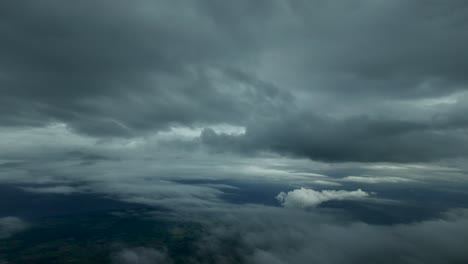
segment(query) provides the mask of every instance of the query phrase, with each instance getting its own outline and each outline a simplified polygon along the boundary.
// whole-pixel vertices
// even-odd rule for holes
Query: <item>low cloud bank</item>
[[[317,206],[322,203],[327,201],[336,200],[351,200],[364,198],[369,196],[368,193],[359,189],[355,191],[337,190],[328,190],[316,191],[311,189],[301,188],[288,192],[289,193],[282,192],[277,195],[276,198],[280,203],[283,207],[304,208],[308,208]]]
[[[360,263],[402,263],[406,264],[423,263],[433,264],[444,263],[467,263],[466,238],[468,234],[468,210],[453,210],[437,219],[398,225],[371,225],[359,222],[344,222],[340,219],[328,217],[321,213],[274,208],[265,208],[261,210],[252,208],[252,210],[240,210],[227,212],[221,224],[215,225],[209,230],[207,237],[200,242],[199,251],[200,256],[208,256],[216,261],[199,263],[237,263],[260,264],[313,263],[322,264],[345,263],[355,264]]]
[[[6,238],[11,236],[28,228],[28,224],[20,218],[14,217],[8,216],[10,217],[6,217],[0,218],[0,239]]]
[[[166,253],[155,249],[143,247],[139,247],[135,248],[130,248],[124,249],[117,253],[112,257],[112,263],[115,264],[168,264],[172,263],[171,259],[167,255]]]

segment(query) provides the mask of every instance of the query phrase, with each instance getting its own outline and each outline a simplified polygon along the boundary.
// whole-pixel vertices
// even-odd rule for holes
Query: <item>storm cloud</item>
[[[0,1],[0,185],[12,190],[3,195],[73,200],[77,197],[92,196],[159,210],[150,216],[194,222],[204,227],[196,245],[200,255],[189,256],[192,263],[437,263],[464,263],[468,257],[463,246],[467,226],[468,126],[468,1],[406,0],[379,1],[373,0],[246,0],[230,1],[140,0],[89,0],[75,1],[53,0]],[[108,258],[115,263],[176,263],[178,259],[171,249],[152,245],[122,245]],[[28,226],[19,213],[25,210],[3,202],[6,212],[0,211],[0,238],[11,238]]]
[[[283,100],[277,88],[236,66],[236,60],[250,60],[247,55],[239,57],[236,51],[243,46],[254,52],[256,46],[250,36],[231,27],[228,21],[217,21],[226,17],[221,14],[211,14],[211,8],[218,12],[226,12],[225,8],[217,7],[215,3],[175,3],[171,1],[144,1],[134,4],[123,1],[85,1],[78,3],[67,3],[52,0],[43,2],[27,1],[23,3],[2,3],[2,32],[3,39],[0,49],[2,55],[1,72],[2,102],[1,120],[3,125],[45,125],[51,122],[65,122],[78,132],[99,136],[134,136],[151,129],[167,129],[170,125],[181,124],[190,126],[195,123],[238,123],[255,108],[259,111]],[[239,13],[249,9],[256,4],[239,3]],[[261,16],[264,8],[258,6],[258,11]],[[251,20],[257,20],[254,12]]]
[[[2,3],[0,85],[1,93],[0,125],[6,127],[46,126],[52,123],[64,123],[74,131],[100,138],[115,137],[139,137],[176,126],[201,127],[224,124],[246,127],[246,135],[239,140],[205,131],[201,137],[203,142],[220,150],[269,151],[327,161],[367,161],[416,162],[466,157],[466,129],[468,123],[465,116],[468,60],[463,48],[468,44],[467,28],[467,6],[462,0],[443,3],[436,1],[405,1],[379,2],[362,0],[354,3],[339,1],[242,1],[224,4],[208,0],[188,3],[183,1],[141,1],[131,4],[126,1],[82,1],[76,3],[49,0]]]

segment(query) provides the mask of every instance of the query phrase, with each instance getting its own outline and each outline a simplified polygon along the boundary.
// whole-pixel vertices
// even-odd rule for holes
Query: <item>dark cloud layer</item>
[[[72,200],[80,209],[90,203],[76,197],[94,196],[163,210],[144,216],[199,223],[204,228],[189,263],[272,263],[466,263],[467,218],[465,190],[467,185],[468,129],[468,2],[463,0],[440,1],[436,0],[242,0],[230,1],[208,0],[81,0],[14,0],[0,2],[0,183],[14,200],[3,213],[41,210],[31,208],[31,197],[54,197],[36,202],[54,204],[54,213],[66,212],[57,208]],[[115,263],[179,263],[169,245],[145,245],[124,245],[108,257]],[[0,239],[9,239],[30,226],[23,219],[12,216],[0,218]],[[101,208],[98,203],[88,209]]]
[[[358,1],[350,3],[343,1],[291,1],[290,5],[298,20],[301,35],[297,36],[296,32],[289,34],[296,41],[284,40],[295,46],[302,57],[298,59],[306,72],[312,73],[311,78],[321,77],[320,72],[334,78],[326,81],[328,85],[320,87],[343,95],[345,91],[352,92],[351,96],[410,97],[435,96],[452,92],[455,89],[466,89],[467,53],[462,51],[468,40],[466,15],[468,11],[468,5],[463,1],[442,2],[438,1],[398,1]],[[286,52],[285,57],[290,55]]]
[[[84,1],[77,3],[67,3],[52,0],[39,2],[33,1],[2,3],[2,41],[0,52],[2,57],[1,70],[2,108],[1,125],[42,125],[51,122],[64,122],[80,132],[100,136],[132,136],[151,129],[163,129],[172,124],[191,125],[195,123],[239,123],[249,112],[271,104],[264,98],[273,98],[279,93],[276,88],[235,67],[237,62],[256,49],[248,34],[231,27],[225,16],[215,17],[209,12],[209,8],[218,8],[217,12],[226,12],[225,8],[212,4],[203,5],[169,1],[143,1],[131,4],[125,1]],[[246,2],[238,4],[239,12],[250,9]],[[237,56],[239,48],[247,51],[245,55]]]
[[[248,126],[245,135],[232,135],[225,133],[217,133],[211,129],[205,129],[201,136],[202,142],[214,148],[218,151],[229,150],[248,152],[259,150],[270,151],[307,157],[317,160],[336,162],[352,161],[371,162],[385,161],[396,162],[410,162],[431,161],[439,159],[464,157],[468,154],[466,130],[457,129],[447,129],[445,125],[434,122],[415,122],[386,119],[377,119],[367,116],[355,117],[346,119],[322,118],[316,116],[312,113],[298,113],[298,114],[283,116],[283,118],[263,120]]]
[[[195,2],[175,1],[92,1],[68,2],[49,0],[45,1],[10,1],[1,3],[0,125],[8,127],[42,126],[55,122],[65,123],[75,131],[98,137],[134,137],[176,126],[203,126],[228,124],[247,127],[247,133],[240,141],[205,131],[202,140],[225,150],[240,143],[242,149],[260,149],[331,161],[425,161],[466,156],[466,98],[463,94],[467,86],[468,55],[464,48],[468,43],[468,7],[464,1],[358,1],[351,3],[343,1],[239,1],[228,3],[207,0]]]

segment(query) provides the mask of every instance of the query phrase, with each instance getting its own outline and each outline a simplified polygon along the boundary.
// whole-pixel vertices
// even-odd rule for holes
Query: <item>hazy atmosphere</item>
[[[243,0],[229,1],[207,0],[79,0],[0,0],[0,264],[82,263],[141,264],[231,264],[329,264],[348,263],[457,264],[468,263],[468,40],[468,2],[463,0]]]

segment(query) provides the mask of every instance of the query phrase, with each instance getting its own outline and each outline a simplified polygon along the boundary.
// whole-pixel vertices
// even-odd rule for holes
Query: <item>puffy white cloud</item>
[[[28,228],[28,224],[20,218],[9,216],[10,217],[6,217],[0,218],[0,239],[9,237],[13,235],[18,232],[20,232]]]
[[[369,196],[368,193],[359,189],[355,191],[337,190],[328,190],[316,191],[312,189],[301,188],[288,192],[289,193],[282,192],[277,195],[276,198],[284,207],[290,207],[303,208],[314,207],[324,202],[332,200],[347,200],[360,199]]]

